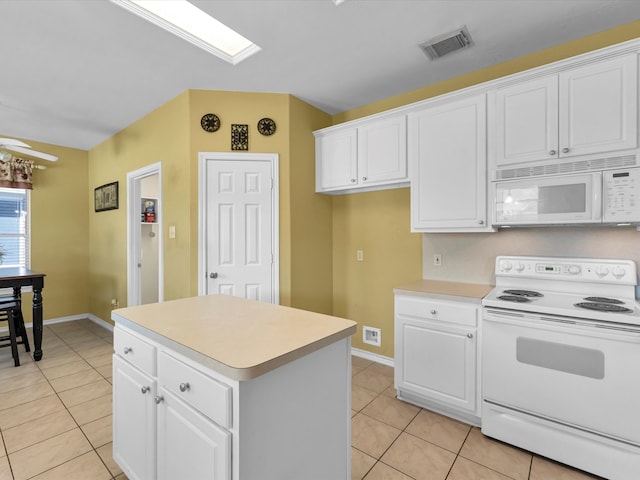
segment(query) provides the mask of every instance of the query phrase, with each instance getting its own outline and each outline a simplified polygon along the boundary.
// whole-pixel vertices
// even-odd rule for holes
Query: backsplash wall
[[[501,255],[555,256],[564,257],[618,258],[634,260],[640,269],[640,232],[634,227],[556,227],[546,228],[525,228],[502,230],[495,233],[453,233],[423,234],[423,278],[427,279],[495,285],[494,265],[496,256]],[[442,254],[442,266],[438,267],[433,265],[433,254]]]

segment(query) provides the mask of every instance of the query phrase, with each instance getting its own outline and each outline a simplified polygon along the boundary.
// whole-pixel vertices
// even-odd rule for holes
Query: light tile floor
[[[0,480],[98,480],[127,479],[111,457],[111,375],[112,333],[87,319],[45,326],[43,342],[44,358],[35,363],[20,345],[21,367],[14,368],[9,348],[0,348]],[[353,357],[352,418],[352,480],[583,480],[597,478],[485,437],[478,429],[394,399],[393,368]]]

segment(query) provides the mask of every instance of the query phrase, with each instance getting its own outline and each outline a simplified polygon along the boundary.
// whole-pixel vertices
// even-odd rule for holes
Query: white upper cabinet
[[[430,106],[409,115],[408,140],[411,177],[411,231],[422,232],[471,231],[490,231],[487,220],[486,132],[486,95],[482,93],[471,97],[449,100],[445,103]]]
[[[316,132],[316,192],[333,194],[377,190],[408,186],[406,144],[406,115],[399,115],[386,118],[373,118],[356,124],[349,123]]]
[[[636,148],[638,141],[637,54],[628,54],[623,56],[587,64],[552,75],[527,81],[495,90],[490,96],[489,115],[490,133],[489,152],[491,160],[497,168],[513,166],[544,160],[554,160],[576,156],[611,152]]]

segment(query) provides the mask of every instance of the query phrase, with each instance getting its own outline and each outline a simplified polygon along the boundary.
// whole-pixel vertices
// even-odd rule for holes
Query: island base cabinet
[[[113,458],[120,466],[130,480],[143,480],[156,478],[156,406],[154,402],[154,397],[156,393],[156,381],[129,364],[117,355],[113,355],[113,411],[119,413],[113,416]]]
[[[158,480],[196,479],[223,480],[231,480],[231,434],[216,425],[176,398],[166,390],[161,387],[159,398],[161,402],[159,406],[158,433]]]

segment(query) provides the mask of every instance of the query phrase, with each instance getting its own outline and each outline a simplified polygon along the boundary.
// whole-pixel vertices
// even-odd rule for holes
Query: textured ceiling
[[[290,93],[330,114],[334,114],[639,19],[640,0],[349,0],[337,7],[332,0],[191,0],[198,6],[258,44],[263,50],[234,67],[105,0],[0,0],[2,72],[0,76],[0,136],[11,136],[88,150],[189,88],[198,89]],[[475,46],[431,62],[416,45],[430,38],[467,25]]]

